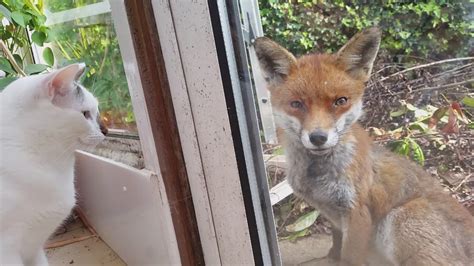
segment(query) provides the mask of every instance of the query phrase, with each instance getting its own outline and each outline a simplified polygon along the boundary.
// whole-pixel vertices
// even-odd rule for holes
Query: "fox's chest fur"
[[[297,141],[290,141],[286,143],[286,147],[288,162],[288,180],[296,195],[306,200],[312,205],[316,207],[338,227],[341,227],[341,217],[353,206],[356,195],[355,189],[346,172],[347,167],[352,163],[353,149],[351,144],[342,144],[337,146],[331,154],[323,155],[316,155],[312,154]]]

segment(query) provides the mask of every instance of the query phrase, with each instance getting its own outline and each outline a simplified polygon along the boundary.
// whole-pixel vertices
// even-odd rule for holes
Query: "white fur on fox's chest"
[[[24,254],[30,254],[35,252],[47,239],[70,213],[72,208],[75,204],[75,195],[72,164],[69,170],[60,169],[56,169],[30,161],[23,162],[13,159],[2,158],[2,165],[0,166],[1,192],[1,231],[2,235],[11,239],[4,239],[2,245],[22,245],[19,247]]]
[[[314,162],[307,156],[303,150],[287,147],[288,174],[287,177],[290,185],[294,191],[295,195],[302,198],[320,211],[328,218],[332,221],[334,225],[340,228],[342,226],[341,215],[343,213],[352,207],[355,197],[355,189],[339,171],[333,171],[335,166],[328,164],[321,167],[327,167],[328,172],[324,174],[316,173],[310,173],[308,170]]]

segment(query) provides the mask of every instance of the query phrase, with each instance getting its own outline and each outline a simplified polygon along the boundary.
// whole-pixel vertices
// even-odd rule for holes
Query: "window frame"
[[[149,210],[161,220],[155,222],[160,237],[155,237],[152,241],[165,243],[165,250],[159,250],[160,263],[192,265],[265,264],[280,265],[280,261],[276,236],[266,180],[260,179],[265,173],[254,107],[246,110],[253,105],[253,98],[247,84],[241,84],[237,80],[241,65],[237,65],[235,54],[243,48],[235,44],[242,39],[241,35],[235,40],[231,39],[230,30],[236,31],[236,17],[227,17],[226,6],[235,10],[238,6],[230,1],[215,1],[195,0],[184,5],[175,1],[149,0],[130,1],[121,0],[109,2],[124,65],[145,163],[145,169],[135,171],[126,166],[101,157],[79,151],[78,164],[82,170],[78,171],[76,178],[90,182],[82,188],[90,187],[97,182],[86,169],[106,164],[112,169],[130,171],[151,187],[154,210]],[[108,243],[128,263],[134,263],[136,254],[118,247],[125,239],[112,239]],[[85,208],[86,215],[90,214],[91,224],[95,227],[106,219]],[[80,188],[82,199],[97,198],[98,192]],[[97,173],[98,177],[113,183],[113,172]],[[111,200],[101,204],[104,208],[117,204]],[[140,227],[140,220],[134,222],[133,227]],[[98,234],[107,233],[99,228]],[[141,228],[129,228],[125,230],[135,230]],[[120,230],[113,233],[120,235]]]

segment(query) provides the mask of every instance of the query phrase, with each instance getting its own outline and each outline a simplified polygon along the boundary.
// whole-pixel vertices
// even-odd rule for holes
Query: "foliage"
[[[55,25],[51,27],[51,33],[54,40],[53,50],[57,57],[60,65],[63,65],[78,61],[83,62],[87,65],[88,70],[82,83],[95,95],[99,98],[102,115],[109,127],[133,129],[135,120],[133,113],[132,107],[118,41],[113,26],[110,13],[96,16],[89,17]],[[94,0],[79,0],[75,1],[53,0],[47,1],[47,8],[52,12],[57,12],[92,4],[100,1]]]
[[[408,157],[420,164],[434,176],[440,179],[460,202],[467,202],[471,199],[465,191],[471,191],[468,184],[463,190],[465,177],[470,175],[472,167],[472,141],[474,95],[472,91],[472,58],[448,62],[441,59],[471,56],[474,38],[473,4],[466,0],[457,1],[441,0],[403,1],[390,0],[386,1],[300,0],[259,0],[260,14],[265,35],[276,41],[296,55],[301,55],[310,52],[335,52],[355,34],[365,28],[376,25],[382,29],[381,51],[372,78],[368,83],[364,103],[367,115],[362,122],[369,128],[376,143],[389,146],[394,152]],[[295,232],[291,231],[299,222],[308,218],[307,210],[303,212],[298,205],[282,202],[273,206],[280,238],[292,240],[317,232],[324,224],[324,217],[318,217],[312,226]],[[279,183],[285,178],[284,170],[269,169],[269,183]],[[456,181],[449,178],[460,175],[462,179]],[[272,154],[276,155],[279,149],[273,149]]]
[[[43,0],[31,1],[8,0],[0,6],[1,18],[5,17],[10,21],[10,25],[2,26],[0,30],[2,38],[8,45],[8,49],[21,67],[21,71],[17,71],[14,64],[4,57],[0,58],[0,69],[7,73],[6,78],[0,80],[0,87],[4,87],[18,76],[36,74],[47,70],[54,65],[63,66],[75,62],[84,62],[87,66],[87,71],[82,82],[99,100],[103,118],[109,127],[135,129],[135,122],[129,93],[118,43],[112,23],[110,14],[106,14],[74,20],[59,24],[55,24],[49,27],[45,26],[46,20],[44,9],[54,13],[71,9],[98,2],[100,0],[50,0],[43,4]],[[32,64],[31,52],[32,42],[40,47],[47,43],[47,47],[43,48],[43,58],[47,65],[39,64]],[[32,33],[30,39],[26,33],[28,29]],[[27,61],[31,63],[23,63]]]
[[[290,232],[298,232],[306,229],[312,225],[316,220],[319,215],[319,211],[313,210],[298,218],[294,223],[286,226],[286,230]]]
[[[369,5],[366,0],[351,1],[337,0],[333,1],[321,0],[260,0],[259,5],[265,34],[299,56],[313,50],[321,52],[333,52],[340,47],[352,36],[361,29],[375,25],[379,25],[383,31],[383,38],[381,46],[393,55],[405,55],[421,57],[435,57],[442,58],[448,55],[463,56],[468,55],[472,42],[474,23],[469,17],[472,11],[467,0],[459,1],[437,0],[415,1],[374,1]]]
[[[0,32],[1,40],[6,45],[2,49],[3,55],[0,59],[0,68],[7,76],[0,81],[0,89],[2,89],[15,79],[20,76],[35,74],[45,71],[54,64],[54,57],[51,52],[50,48],[45,48],[43,56],[48,65],[40,64],[33,64],[31,56],[30,41],[27,34],[27,31],[31,32],[31,41],[40,47],[50,41],[50,33],[49,28],[45,26],[46,17],[44,16],[43,9],[44,5],[42,0],[33,1],[29,0],[21,1],[15,0],[0,1],[0,21],[5,19],[9,22],[0,26]]]
[[[408,122],[402,126],[392,130],[387,131],[383,129],[373,127],[369,128],[371,134],[377,137],[384,137],[388,136],[396,141],[391,143],[392,150],[397,153],[411,158],[415,161],[423,165],[425,160],[425,156],[423,151],[416,139],[417,136],[424,136],[437,143],[439,149],[443,149],[445,146],[442,136],[437,133],[450,134],[455,134],[459,133],[459,123],[468,126],[473,123],[463,112],[459,103],[453,102],[448,105],[437,108],[433,106],[428,105],[423,108],[418,108],[402,100],[401,101],[401,108],[390,113],[390,117],[406,117]],[[474,100],[472,97],[465,97],[462,101],[469,102]]]

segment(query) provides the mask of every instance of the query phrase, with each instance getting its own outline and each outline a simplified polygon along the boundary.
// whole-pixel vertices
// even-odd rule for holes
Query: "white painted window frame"
[[[233,144],[226,104],[209,13],[207,1],[202,0],[181,2],[175,1],[152,0],[154,12],[174,104],[175,112],[191,189],[205,261],[207,265],[254,265],[254,260],[239,175]]]
[[[119,41],[130,93],[144,158],[145,169],[140,170],[112,160],[81,151],[76,152],[76,186],[79,195],[78,203],[85,213],[89,221],[104,241],[129,265],[180,265],[181,261],[171,215],[170,206],[162,178],[152,133],[151,126],[145,101],[127,17],[123,0],[105,1],[56,13],[48,13],[48,26],[90,16],[111,13]],[[33,45],[33,54],[35,62],[44,64],[41,47]]]

